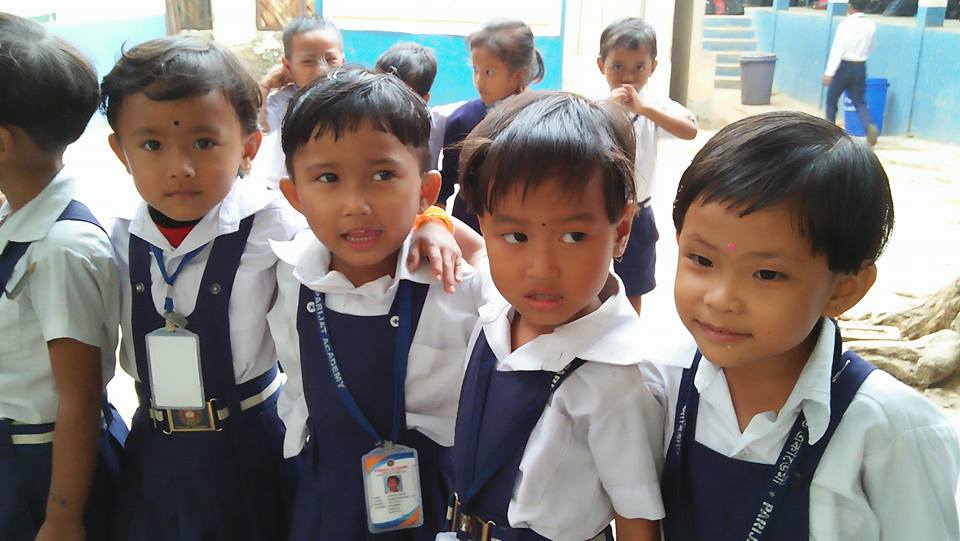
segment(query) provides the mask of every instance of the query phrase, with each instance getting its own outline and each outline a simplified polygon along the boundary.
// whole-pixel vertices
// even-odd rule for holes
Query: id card
[[[156,408],[171,408],[200,409],[205,407],[205,396],[202,379],[202,370],[200,360],[199,338],[196,334],[184,329],[169,330],[159,329],[146,335],[146,349],[153,404]]]
[[[362,457],[362,470],[369,532],[374,533],[418,527],[423,524],[423,510],[420,486],[418,455],[415,449],[399,445],[394,445],[387,447],[378,447]]]

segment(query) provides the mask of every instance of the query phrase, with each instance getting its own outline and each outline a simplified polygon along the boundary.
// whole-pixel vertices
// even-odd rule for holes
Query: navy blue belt
[[[202,432],[221,431],[223,422],[230,416],[228,408],[217,408],[217,398],[210,398],[203,409],[189,409],[155,408],[146,402],[143,385],[138,382],[136,387],[141,407],[145,409],[154,426],[166,434],[178,432]],[[241,397],[240,410],[246,413],[254,413],[260,410],[279,390],[286,376],[278,370],[276,363],[268,371],[237,386],[237,395]]]

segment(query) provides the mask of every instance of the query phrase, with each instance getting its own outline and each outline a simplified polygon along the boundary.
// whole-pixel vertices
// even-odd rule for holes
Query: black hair
[[[61,153],[65,147],[79,138],[97,107],[99,96],[99,89],[96,71],[87,59],[72,46],[60,38],[52,35],[39,23],[10,14],[0,13],[0,125],[16,126],[24,130],[36,146],[45,152]]]
[[[634,17],[626,17],[614,21],[603,30],[600,37],[599,58],[605,59],[610,49],[623,48],[634,50],[646,49],[655,61],[657,54],[657,42],[655,28],[642,19]]]
[[[888,178],[876,155],[862,143],[854,140],[834,124],[813,116],[797,112],[774,112],[749,117],[724,127],[700,150],[681,177],[673,208],[673,220],[679,234],[688,209],[692,204],[719,202],[743,216],[784,202],[796,208],[801,234],[810,240],[813,254],[826,253],[830,271],[841,273],[857,273],[865,261],[874,261],[881,254],[893,228],[894,212]]]
[[[431,128],[431,117],[424,100],[395,75],[376,73],[355,64],[340,67],[317,79],[299,91],[291,101],[282,123],[281,144],[287,169],[292,179],[294,154],[309,141],[331,133],[336,141],[347,131],[356,131],[363,123],[369,123],[374,129],[394,135],[403,144],[413,149],[423,171],[428,171],[430,162],[429,143]]]
[[[221,91],[235,110],[246,133],[257,131],[257,116],[261,101],[258,84],[241,60],[228,50],[214,42],[187,36],[169,36],[144,42],[124,52],[111,71],[103,78],[102,87],[101,107],[111,127],[116,131],[118,117],[126,96],[142,91],[150,100],[167,101],[201,96],[213,91]]]
[[[478,215],[494,212],[498,201],[516,187],[522,186],[524,196],[532,189],[548,181],[559,181],[572,198],[582,194],[592,176],[599,172],[602,176],[607,215],[612,224],[621,218],[628,202],[635,199],[634,169],[635,141],[631,123],[621,107],[596,102],[575,94],[564,92],[537,92],[531,91],[509,97],[490,111],[462,143],[460,162],[461,193],[473,211]]]
[[[486,22],[481,29],[467,36],[466,41],[470,50],[479,47],[483,47],[491,51],[514,71],[528,69],[527,76],[523,82],[524,87],[542,81],[545,73],[545,66],[541,53],[535,47],[534,36],[530,27],[524,22],[517,20],[500,18]]]
[[[335,33],[342,44],[342,35],[339,29],[335,26],[333,22],[318,15],[312,15],[310,16],[299,16],[290,21],[283,29],[282,38],[284,52],[284,56],[289,59],[292,52],[292,43],[295,36],[301,34],[317,30],[329,30]]]
[[[397,76],[421,96],[426,96],[431,90],[437,71],[437,60],[433,49],[421,45],[413,42],[401,42],[392,46],[379,57],[376,62],[376,69],[383,73],[391,73]]]
[[[867,4],[867,0],[849,0],[849,5],[854,11],[859,12],[863,12],[865,9]]]

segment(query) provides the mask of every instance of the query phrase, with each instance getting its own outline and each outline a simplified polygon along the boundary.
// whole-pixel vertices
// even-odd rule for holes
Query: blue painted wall
[[[912,19],[888,20],[876,19],[878,47],[868,61],[868,77],[884,77],[890,82],[884,118],[884,133],[895,135],[910,134],[947,142],[960,143],[960,127],[949,121],[950,115],[960,107],[960,31],[953,29],[918,27]],[[823,108],[826,89],[821,84],[823,72],[837,25],[843,20],[843,16],[829,17],[823,12],[797,11],[780,11],[769,8],[748,8],[747,12],[752,18],[760,50],[774,52],[778,55],[773,88],[795,99]]]
[[[343,34],[346,58],[350,63],[357,63],[372,67],[379,56],[391,46],[399,41],[413,41],[434,49],[438,60],[438,72],[431,93],[431,105],[445,104],[478,97],[473,83],[469,52],[464,41],[464,36],[411,34],[388,32],[343,30]],[[562,81],[562,65],[563,43],[562,37],[536,37],[535,42],[544,59],[546,70],[544,80],[533,88],[560,89]]]
[[[52,22],[45,25],[51,32],[67,40],[91,58],[101,78],[112,68],[123,46],[130,47],[150,39],[166,36],[166,25],[164,15],[154,17],[127,19],[84,24],[64,24]]]

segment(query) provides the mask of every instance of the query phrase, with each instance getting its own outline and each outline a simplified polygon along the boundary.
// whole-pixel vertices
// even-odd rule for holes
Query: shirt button
[[[395,315],[390,318],[390,325],[396,329],[399,325],[399,316]]]
[[[306,304],[306,310],[310,313],[315,313],[316,309],[315,302],[311,301]]]
[[[220,293],[222,289],[221,285],[217,283],[213,283],[210,287],[210,291],[212,295],[217,295]]]
[[[137,293],[143,293],[145,290],[145,285],[141,282],[139,282],[135,284],[134,288]]]

